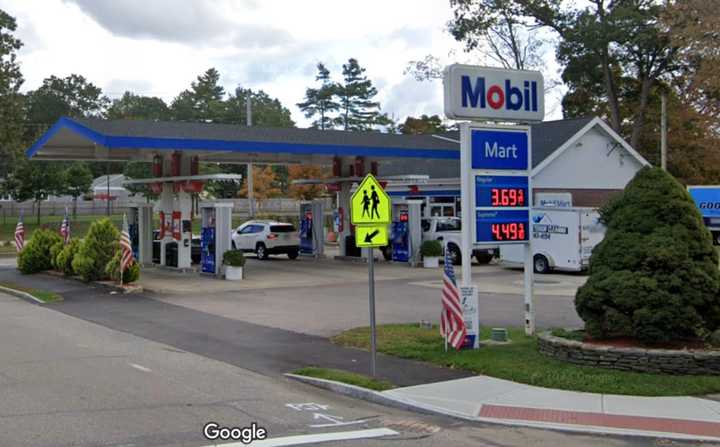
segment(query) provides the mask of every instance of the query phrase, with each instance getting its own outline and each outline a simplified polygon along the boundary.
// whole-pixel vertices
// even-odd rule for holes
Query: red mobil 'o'
[[[488,89],[486,98],[489,105],[494,109],[500,109],[504,105],[505,101],[505,95],[502,89],[499,85],[493,85]]]

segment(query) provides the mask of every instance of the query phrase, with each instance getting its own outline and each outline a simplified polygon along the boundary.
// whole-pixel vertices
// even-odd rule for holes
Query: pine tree
[[[340,105],[335,99],[338,92],[338,88],[336,84],[331,81],[329,71],[322,62],[317,64],[318,73],[315,79],[320,82],[319,88],[307,88],[305,96],[305,101],[297,104],[297,105],[304,113],[307,118],[311,118],[320,115],[317,119],[313,121],[312,127],[324,130],[334,128],[334,119],[329,115],[339,110]]]
[[[340,126],[345,130],[356,131],[371,131],[374,125],[383,124],[380,112],[380,103],[372,100],[377,95],[377,90],[365,74],[365,69],[361,67],[356,59],[350,58],[347,63],[343,65],[343,83],[337,86],[338,94],[340,101],[340,115],[335,120],[336,124]]]
[[[225,104],[223,100],[225,95],[225,90],[219,83],[220,76],[218,71],[214,68],[210,68],[202,75],[197,77],[197,80],[191,83],[191,88],[183,91],[173,100],[171,107],[172,114],[174,119],[182,121],[217,122],[222,119],[224,114]]]

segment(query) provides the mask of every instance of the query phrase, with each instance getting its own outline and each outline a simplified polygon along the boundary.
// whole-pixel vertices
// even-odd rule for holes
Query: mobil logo
[[[449,118],[456,119],[515,121],[527,122],[542,121],[544,114],[544,88],[542,76],[539,72],[501,69],[455,64],[447,68],[444,74],[445,106],[445,113]]]
[[[494,109],[520,110],[531,111],[537,111],[538,103],[537,81],[523,81],[522,87],[514,86],[510,79],[504,79],[501,84],[495,84],[487,85],[486,78],[482,77],[475,77],[474,80],[469,75],[461,76],[461,99],[463,107],[482,108],[490,107]]]

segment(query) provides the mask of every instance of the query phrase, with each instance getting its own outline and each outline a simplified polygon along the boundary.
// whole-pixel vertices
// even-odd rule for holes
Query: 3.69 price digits
[[[491,188],[491,206],[525,206],[525,193],[523,188]]]
[[[525,240],[525,224],[514,222],[512,223],[492,224],[491,228],[493,240],[500,241]]]

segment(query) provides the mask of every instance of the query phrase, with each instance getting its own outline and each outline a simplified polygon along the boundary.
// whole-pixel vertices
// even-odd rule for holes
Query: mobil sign
[[[444,74],[444,111],[447,118],[455,119],[512,121],[529,122],[542,120],[544,116],[544,87],[541,73],[532,71],[511,70],[455,64],[446,68]]]

